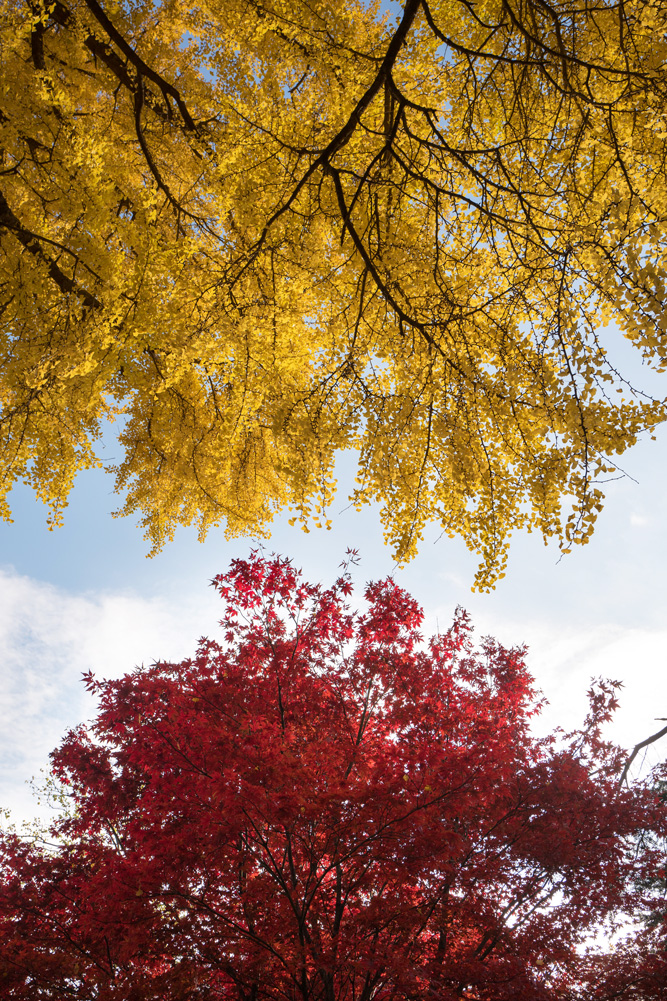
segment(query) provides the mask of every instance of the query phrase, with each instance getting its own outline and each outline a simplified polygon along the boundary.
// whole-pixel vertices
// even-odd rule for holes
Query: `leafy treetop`
[[[101,702],[93,726],[73,730],[53,756],[53,774],[72,807],[53,824],[51,844],[30,843],[9,832],[1,838],[0,982],[7,1001],[50,1001],[64,997],[89,1001],[204,1001],[409,1001],[430,997],[448,1001],[658,1001],[667,975],[660,928],[646,929],[606,953],[584,946],[607,918],[623,921],[655,908],[650,881],[665,859],[659,848],[667,823],[663,801],[648,787],[620,788],[618,778],[624,755],[601,738],[600,728],[616,704],[613,683],[592,689],[590,714],[581,730],[566,737],[533,738],[529,722],[539,707],[521,650],[504,648],[489,638],[474,651],[468,617],[459,610],[449,631],[420,642],[421,613],[411,596],[387,580],[366,587],[367,610],[354,613],[345,600],[351,585],[346,573],[328,590],[304,582],[286,560],[254,555],[214,581],[225,602],[223,643],[203,639],[194,659],[139,668],[117,681],[86,680]]]

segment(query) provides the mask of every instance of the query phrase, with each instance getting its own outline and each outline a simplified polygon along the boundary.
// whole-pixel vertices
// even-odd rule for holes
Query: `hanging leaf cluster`
[[[647,399],[625,382],[608,355],[607,325],[615,323],[658,370],[665,366],[667,3],[489,0],[405,0],[395,18],[359,0],[202,0],[194,5],[177,0],[2,0],[0,139],[0,512],[9,518],[8,492],[17,480],[31,484],[59,523],[76,471],[100,463],[94,446],[107,419],[121,427],[115,476],[124,514],[138,515],[154,552],[182,525],[223,525],[230,535],[267,532],[276,512],[287,508],[305,525],[327,523],[337,453],[353,448],[359,457],[353,504],[379,503],[388,541],[401,561],[413,556],[427,522],[434,520],[480,555],[477,586],[488,587],[503,573],[509,537],[517,529],[537,530],[564,548],[589,539],[603,500],[602,485],[624,450],[666,418],[664,401]]]

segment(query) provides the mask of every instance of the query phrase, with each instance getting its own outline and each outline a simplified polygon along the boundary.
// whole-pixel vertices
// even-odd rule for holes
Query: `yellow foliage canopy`
[[[137,513],[155,550],[182,524],[224,524],[230,534],[262,532],[276,511],[287,506],[304,522],[326,518],[336,452],[353,446],[360,456],[355,504],[379,500],[387,537],[401,560],[412,556],[426,521],[435,519],[482,556],[476,584],[486,588],[503,572],[508,538],[516,528],[537,529],[563,546],[588,540],[602,500],[600,482],[625,448],[667,416],[665,403],[635,394],[607,362],[602,327],[613,320],[659,369],[667,363],[665,289],[667,262],[667,2],[593,0],[406,0],[397,19],[356,0],[105,0],[1,0],[0,228],[0,506],[8,518],[7,493],[18,479],[32,484],[59,521],[76,470],[98,463],[94,449],[102,421],[122,415],[122,460],[115,468],[124,514]]]

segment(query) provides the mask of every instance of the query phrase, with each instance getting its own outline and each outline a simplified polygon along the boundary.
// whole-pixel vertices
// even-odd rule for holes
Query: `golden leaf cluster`
[[[413,556],[426,523],[434,518],[482,557],[476,585],[488,588],[503,573],[509,537],[517,529],[537,530],[566,549],[589,538],[603,499],[601,483],[621,453],[666,417],[665,403],[635,393],[607,360],[604,327],[613,321],[657,369],[667,363],[667,74],[667,2],[588,0],[405,0],[397,18],[358,0],[65,0],[0,0],[2,32],[0,116],[0,513],[9,518],[8,494],[16,480],[31,484],[59,522],[77,470],[100,463],[94,448],[105,420],[119,420],[122,457],[114,468],[125,514],[138,513],[154,552],[183,524],[224,525],[229,534],[265,533],[276,511],[289,507],[303,524],[326,522],[337,452],[348,448],[359,453],[355,505],[378,500],[388,540],[401,561]]]

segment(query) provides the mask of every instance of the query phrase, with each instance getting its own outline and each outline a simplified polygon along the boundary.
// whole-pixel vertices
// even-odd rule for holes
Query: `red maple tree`
[[[618,997],[661,997],[662,993],[637,993],[643,945],[622,947],[623,976],[580,948],[608,916],[638,914],[643,904],[641,881],[656,863],[656,836],[665,832],[661,802],[648,788],[619,789],[622,752],[601,740],[600,727],[615,705],[615,688],[608,684],[593,689],[589,718],[575,735],[536,739],[528,727],[539,705],[520,649],[506,649],[489,639],[475,652],[467,615],[459,610],[450,630],[423,643],[418,632],[423,615],[413,599],[389,579],[366,587],[367,610],[351,611],[347,570],[329,590],[305,583],[287,560],[255,554],[214,581],[225,603],[224,641],[202,640],[193,660],[142,667],[116,681],[86,680],[101,702],[94,724],[71,731],[53,757],[53,773],[70,798],[72,808],[55,822],[50,845],[29,842],[11,833],[3,835],[0,913],[0,997],[11,999],[292,1001],[388,1001],[419,998],[524,1001],[603,997],[606,982]]]

